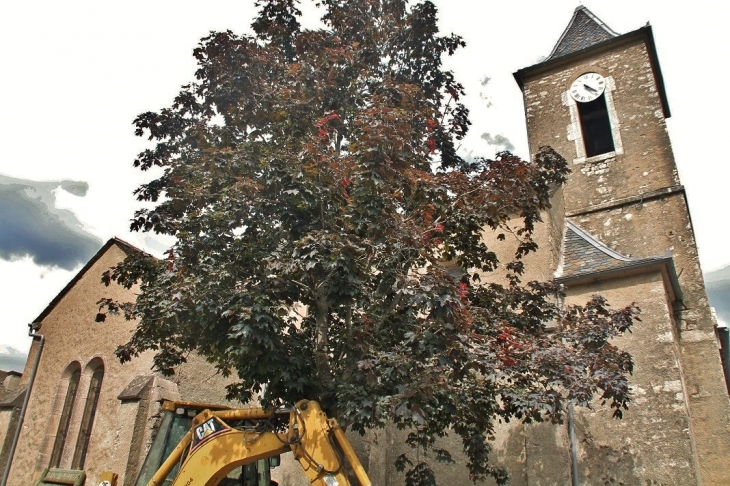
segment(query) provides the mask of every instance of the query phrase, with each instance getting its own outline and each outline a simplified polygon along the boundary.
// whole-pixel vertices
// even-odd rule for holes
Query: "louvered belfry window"
[[[582,103],[577,103],[580,117],[581,126],[586,153],[586,157],[591,157],[615,151],[613,135],[606,102],[605,93],[593,101]]]

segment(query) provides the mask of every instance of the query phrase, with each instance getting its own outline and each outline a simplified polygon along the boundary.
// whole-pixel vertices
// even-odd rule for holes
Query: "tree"
[[[203,39],[194,53],[199,65],[195,82],[185,85],[171,107],[136,118],[136,133],[155,142],[133,162],[140,169],[161,168],[161,175],[136,190],[137,199],[155,204],[136,213],[131,229],[176,236],[167,261],[136,254],[106,274],[105,281],[142,286],[136,303],[100,302],[140,322],[135,333],[117,352],[123,362],[146,350],[156,350],[155,366],[170,374],[190,350],[205,356],[223,372],[239,379],[228,393],[244,402],[258,394],[264,404],[277,405],[307,397],[318,400],[326,411],[359,433],[389,423],[409,428],[408,444],[432,455],[417,462],[405,454],[398,461],[410,484],[434,484],[428,458],[449,460],[449,451],[434,449],[434,440],[450,430],[461,436],[473,480],[492,475],[503,483],[508,475],[487,460],[494,420],[562,421],[567,400],[587,406],[598,391],[619,416],[629,401],[627,380],[632,360],[608,341],[629,329],[637,313],[635,306],[612,312],[598,296],[583,307],[559,309],[556,288],[550,283],[522,282],[523,256],[538,249],[531,236],[542,211],[548,208],[551,189],[565,181],[568,165],[548,147],[528,162],[505,152],[492,159],[461,159],[455,145],[469,129],[468,110],[460,103],[465,90],[442,65],[442,58],[465,44],[459,37],[439,35],[435,6],[428,0],[409,5],[405,0],[319,0],[324,29],[303,29],[297,0],[260,0],[253,36],[218,31]],[[482,238],[483,229],[500,230],[519,221],[519,243],[506,284],[480,284],[480,279],[501,264]],[[547,332],[549,321],[559,321],[558,331]]]

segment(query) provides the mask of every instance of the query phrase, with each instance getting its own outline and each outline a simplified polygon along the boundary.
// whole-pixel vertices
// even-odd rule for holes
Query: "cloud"
[[[486,102],[486,108],[492,108],[493,104],[491,96],[483,92],[479,92],[479,97]],[[481,87],[486,88],[490,82],[492,78],[485,75],[480,81]]]
[[[175,242],[176,238],[169,235],[152,235],[148,234],[144,236],[144,250],[159,258],[167,258],[166,254]]]
[[[514,151],[515,147],[508,138],[500,134],[493,136],[489,133],[483,133],[480,137],[484,140],[490,145],[495,146],[503,150],[510,151]]]
[[[83,225],[71,210],[56,208],[55,191],[60,189],[79,197],[84,197],[88,190],[88,184],[84,182],[65,180],[61,181],[34,181],[11,178],[0,174],[0,258],[11,261],[30,256],[35,264],[50,267],[58,267],[69,270],[87,261],[101,246],[101,240],[83,229]]]

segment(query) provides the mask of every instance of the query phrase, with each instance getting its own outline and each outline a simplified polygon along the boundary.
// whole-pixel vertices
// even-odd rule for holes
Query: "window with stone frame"
[[[65,374],[68,376],[68,384],[66,388],[66,393],[52,452],[49,467],[60,467],[60,464],[69,430],[70,423],[81,373],[81,366],[77,363],[72,363],[67,369]]]
[[[586,157],[592,157],[615,151],[612,129],[605,94],[592,101],[577,104]]]
[[[103,363],[99,363],[94,370],[92,374],[86,399],[77,442],[72,462],[72,469],[83,469],[88,449],[90,438],[95,416],[104,375],[104,368]]]

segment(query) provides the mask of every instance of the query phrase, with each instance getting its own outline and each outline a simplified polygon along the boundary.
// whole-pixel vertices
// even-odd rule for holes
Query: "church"
[[[526,258],[527,280],[554,280],[565,288],[565,303],[585,303],[592,295],[601,294],[617,309],[636,301],[643,312],[632,333],[617,340],[617,345],[631,353],[635,362],[630,409],[617,421],[599,399],[592,410],[577,410],[562,427],[548,424],[502,424],[494,441],[493,460],[508,470],[511,485],[541,484],[712,485],[728,484],[726,464],[730,454],[730,402],[720,354],[715,320],[707,300],[685,191],[679,180],[666,125],[670,110],[650,25],[622,34],[615,32],[586,8],[580,5],[546,59],[513,74],[523,94],[530,153],[548,144],[567,159],[572,170],[568,182],[554,193],[552,203],[535,235],[541,251]],[[98,484],[102,470],[120,473],[119,485],[132,485],[153,435],[162,398],[222,403],[224,383],[209,364],[192,358],[173,383],[150,372],[151,356],[142,356],[122,366],[113,354],[117,343],[126,341],[135,324],[112,316],[102,329],[95,323],[96,301],[110,292],[99,281],[99,274],[138,249],[112,238],[31,325],[35,340],[22,376],[6,374],[0,390],[0,472],[8,473],[8,486],[33,485],[44,469],[53,467],[86,471],[87,484]],[[394,469],[401,430],[373,431],[358,444],[358,453],[375,485],[403,484],[403,475]],[[463,466],[445,464],[436,471],[443,484],[471,484]],[[307,484],[284,464],[274,477],[283,485]],[[507,254],[513,244],[485,231],[486,241]]]

